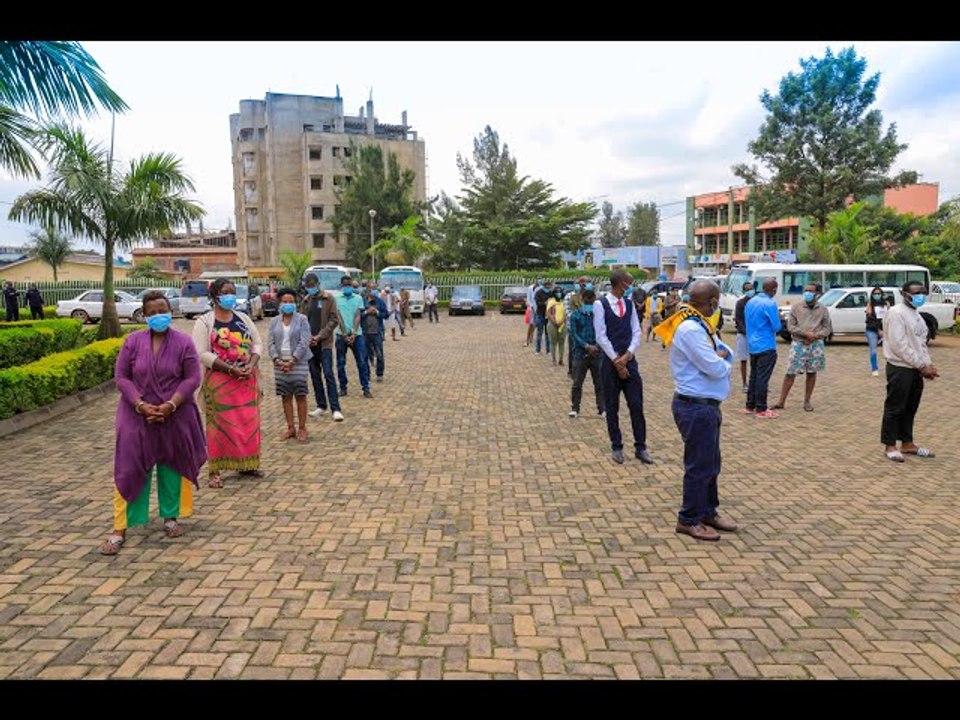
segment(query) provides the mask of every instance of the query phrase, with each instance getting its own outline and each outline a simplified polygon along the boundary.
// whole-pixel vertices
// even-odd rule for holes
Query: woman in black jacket
[[[883,336],[883,319],[886,313],[888,302],[883,290],[879,287],[875,287],[871,290],[866,309],[866,327],[865,332],[870,350],[870,361],[872,374],[875,378],[879,376],[879,370],[877,350],[878,345]]]

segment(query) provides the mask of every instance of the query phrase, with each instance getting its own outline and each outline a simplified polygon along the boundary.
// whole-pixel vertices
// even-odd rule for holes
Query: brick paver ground
[[[812,414],[801,411],[800,382],[782,419],[768,423],[741,415],[739,391],[726,405],[720,511],[742,524],[741,533],[704,545],[673,533],[681,489],[681,448],[669,409],[667,354],[651,343],[641,350],[653,467],[611,464],[604,423],[593,416],[568,420],[569,386],[564,372],[523,347],[522,321],[516,317],[443,317],[441,327],[421,323],[400,342],[387,342],[387,380],[363,400],[352,368],[345,424],[311,420],[309,445],[277,442],[282,414],[266,369],[264,479],[228,479],[221,492],[202,486],[184,538],[167,540],[157,524],[131,531],[121,555],[104,559],[96,550],[111,524],[114,397],[0,442],[0,678],[960,678],[960,517],[957,513],[958,346],[938,340],[932,354],[944,377],[926,387],[917,438],[937,450],[938,458],[894,465],[883,458],[878,440],[884,381],[869,376],[865,343],[831,346]],[[783,344],[773,389],[782,379],[786,348]]]

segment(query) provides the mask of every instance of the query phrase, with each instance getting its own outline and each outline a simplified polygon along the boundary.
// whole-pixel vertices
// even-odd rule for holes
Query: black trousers
[[[14,302],[9,302],[6,306],[6,321],[10,322],[13,321],[19,321],[19,306]]]
[[[36,307],[31,306],[31,316],[33,320],[41,320],[45,319],[44,310],[42,306]]]
[[[636,359],[631,360],[627,365],[629,375],[627,379],[621,379],[609,358],[603,352],[601,360],[601,384],[604,395],[607,426],[612,448],[615,451],[624,449],[619,423],[619,409],[621,392],[625,395],[630,415],[636,452],[646,448],[646,425],[643,410],[643,384]]]
[[[777,353],[776,349],[750,355],[750,370],[746,408],[760,412],[767,411],[767,398],[770,379],[777,361]]]
[[[914,421],[922,396],[924,384],[923,377],[917,369],[901,367],[886,363],[887,384],[881,432],[881,441],[884,445],[893,446],[899,441],[912,443]]]
[[[572,410],[580,413],[583,386],[587,372],[591,375],[594,388],[596,405],[599,415],[604,409],[604,399],[599,369],[601,360],[599,355],[594,355],[584,352],[582,354],[578,353],[573,356],[573,380],[571,400]]]

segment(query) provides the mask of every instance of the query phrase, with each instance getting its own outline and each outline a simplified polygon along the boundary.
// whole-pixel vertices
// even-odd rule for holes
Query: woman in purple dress
[[[169,328],[172,318],[170,304],[161,292],[149,292],[143,298],[143,310],[149,329],[132,333],[126,338],[117,360],[115,374],[116,386],[121,395],[116,417],[114,531],[100,547],[101,554],[115,555],[123,545],[127,527],[147,524],[151,482],[156,468],[159,508],[166,536],[174,538],[184,534],[178,519],[192,514],[193,488],[207,455],[201,419],[194,396],[202,381],[198,354],[190,336]]]

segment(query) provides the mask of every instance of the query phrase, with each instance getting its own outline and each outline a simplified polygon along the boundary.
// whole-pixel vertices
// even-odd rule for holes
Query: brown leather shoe
[[[719,533],[703,524],[691,525],[685,525],[678,522],[676,528],[676,532],[680,534],[686,534],[697,540],[706,541],[718,541],[720,537]]]
[[[727,532],[736,532],[739,526],[734,522],[723,518],[716,514],[713,518],[705,518],[700,521],[702,525],[708,526],[720,531]]]

